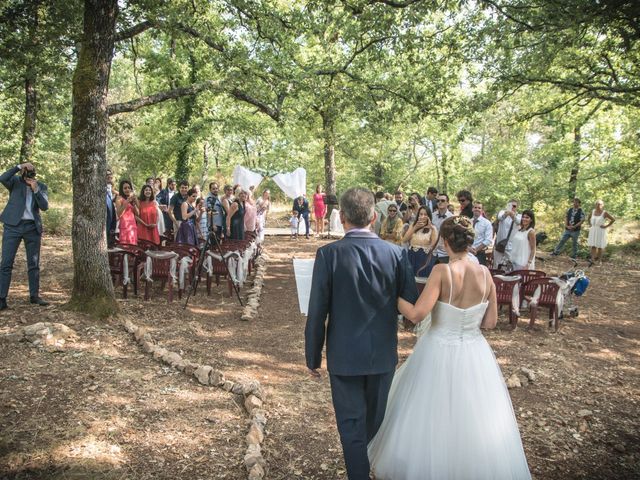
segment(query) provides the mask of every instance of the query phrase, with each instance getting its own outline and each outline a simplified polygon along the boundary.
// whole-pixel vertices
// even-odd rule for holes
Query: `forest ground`
[[[200,385],[196,380],[162,364],[143,352],[122,326],[126,319],[147,327],[156,342],[190,360],[222,370],[231,380],[258,379],[266,390],[267,429],[263,447],[269,479],[345,479],[344,465],[332,409],[326,370],[319,381],[308,376],[304,362],[304,317],[299,312],[291,257],[310,258],[326,240],[292,240],[282,237],[267,238],[266,247],[269,259],[258,317],[249,322],[241,321],[237,299],[227,297],[226,286],[215,287],[210,298],[201,289],[184,311],[182,302],[167,304],[166,295],[156,291],[151,302],[132,296],[125,301],[117,291],[122,314],[106,322],[62,309],[70,294],[72,277],[70,237],[44,237],[42,253],[42,295],[53,304],[45,308],[29,305],[24,254],[19,251],[9,300],[12,310],[0,313],[0,478],[23,479],[177,479],[239,479],[248,477],[243,465],[247,419],[236,397],[224,390]],[[617,257],[589,270],[591,284],[585,296],[579,299],[580,317],[565,321],[559,333],[548,332],[543,320],[533,332],[526,332],[524,318],[516,331],[510,331],[503,314],[495,331],[485,332],[506,378],[526,367],[535,373],[535,381],[510,390],[530,468],[535,479],[615,479],[640,477],[640,363],[640,320],[636,303],[640,271],[637,257]],[[38,321],[61,322],[77,332],[77,339],[51,351],[13,340],[10,334]],[[552,274],[564,271],[571,267],[567,257],[548,258],[537,266]],[[400,334],[401,362],[409,355],[416,338],[403,330]]]

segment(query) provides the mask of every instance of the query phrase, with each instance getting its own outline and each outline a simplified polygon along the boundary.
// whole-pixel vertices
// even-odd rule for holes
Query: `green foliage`
[[[335,148],[337,192],[358,183],[391,192],[398,188],[423,193],[431,184],[453,196],[460,189],[470,189],[491,216],[514,197],[537,212],[539,223],[552,233],[560,226],[573,187],[588,211],[598,197],[616,217],[640,218],[638,143],[640,119],[637,91],[638,47],[630,2],[619,2],[617,11],[604,2],[571,0],[567,2],[504,0],[498,12],[491,2],[427,2],[407,2],[405,9],[369,1],[265,1],[179,0],[172,2],[145,1],[123,4],[117,30],[123,31],[147,19],[155,26],[117,44],[110,78],[109,103],[113,104],[209,80],[213,86],[196,96],[168,101],[110,118],[107,150],[109,163],[118,178],[130,178],[138,189],[147,176],[185,176],[193,183],[215,179],[226,184],[235,165],[274,172],[289,172],[302,165],[308,172],[308,191],[326,180],[324,149],[328,142]],[[27,65],[38,65],[40,106],[34,162],[50,190],[62,194],[71,192],[69,138],[71,110],[70,76],[75,60],[74,42],[81,28],[81,2],[58,2],[41,8],[40,42],[30,43],[23,14],[29,2],[15,0],[0,8],[2,18],[11,20],[0,26],[0,52],[7,61],[0,63],[0,168],[15,164],[19,154],[24,102],[22,84]],[[68,231],[63,214],[54,204],[44,220],[48,231]],[[282,195],[272,181],[262,184],[278,199]],[[574,129],[582,134],[576,155]],[[572,170],[577,167],[575,186],[569,186]],[[52,18],[64,19],[64,31]],[[270,107],[277,115],[264,115]]]
[[[45,232],[52,235],[71,235],[71,209],[66,207],[61,207],[51,206],[46,212],[42,212],[43,226]]]

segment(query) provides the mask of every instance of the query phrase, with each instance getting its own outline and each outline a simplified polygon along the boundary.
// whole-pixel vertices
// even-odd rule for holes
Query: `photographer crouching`
[[[24,163],[8,170],[0,176],[0,181],[10,192],[9,200],[4,210],[0,216],[0,221],[4,222],[4,231],[2,241],[2,259],[0,265],[0,311],[8,308],[7,299],[15,257],[21,241],[24,240],[26,250],[30,298],[30,303],[45,306],[49,304],[39,296],[39,264],[42,230],[42,224],[40,210],[46,211],[48,207],[47,186],[36,180],[36,169],[31,163]]]

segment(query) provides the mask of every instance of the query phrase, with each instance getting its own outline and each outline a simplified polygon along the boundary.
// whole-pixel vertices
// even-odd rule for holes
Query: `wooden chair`
[[[510,276],[514,276],[517,275],[521,277],[520,286],[520,307],[523,304],[527,296],[531,297],[535,291],[536,287],[533,285],[529,285],[530,281],[537,278],[542,278],[546,277],[546,273],[544,271],[536,270],[528,270],[525,269],[521,270],[515,270],[509,273]]]
[[[503,304],[507,306],[509,310],[509,321],[511,326],[515,329],[517,326],[518,317],[513,307],[514,303],[513,297],[514,295],[514,287],[519,286],[520,278],[518,277],[508,277],[502,278],[494,276],[493,279],[496,290],[497,304],[500,308]],[[519,305],[519,298],[516,304]]]
[[[529,287],[533,289],[532,296],[528,297],[529,302],[530,318],[529,327],[532,328],[537,317],[538,308],[543,307],[549,309],[549,322],[552,323],[556,332],[559,327],[559,316],[557,300],[559,287],[552,278],[548,277],[531,279],[528,283]],[[537,298],[533,298],[537,289],[541,289]]]
[[[178,262],[178,269],[182,258],[187,257],[191,258],[191,265],[188,271],[188,276],[185,280],[185,284],[190,284],[196,273],[197,266],[200,252],[196,246],[189,244],[169,242],[167,244],[159,247],[159,251],[171,251],[176,253],[179,255]],[[178,288],[178,297],[180,300],[184,289]],[[197,292],[193,292],[194,295]]]
[[[138,239],[138,246],[144,249],[145,250],[158,250],[159,246],[153,242],[148,240],[142,239]]]
[[[138,288],[140,284],[140,281],[146,260],[145,250],[141,246],[130,244],[117,244],[116,248],[126,251],[133,257],[133,262],[129,262],[131,270],[137,274],[133,276],[134,295],[138,296]]]
[[[152,281],[157,280],[161,282],[161,290],[163,290],[165,283],[168,283],[168,301],[170,304],[173,300],[173,278],[171,274],[171,263],[172,259],[167,259],[151,258],[152,267],[150,277],[145,277],[145,290],[144,301],[149,300],[151,291]]]
[[[127,299],[128,284],[123,283],[125,276],[125,259],[129,253],[125,251],[110,251],[108,255],[110,271],[114,287],[121,284],[123,288],[123,298]],[[130,270],[127,265],[127,270]]]

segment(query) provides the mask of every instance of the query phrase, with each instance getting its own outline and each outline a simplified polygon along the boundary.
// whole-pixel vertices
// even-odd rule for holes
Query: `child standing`
[[[290,221],[291,233],[291,239],[297,239],[298,237],[298,227],[299,223],[298,212],[294,210],[291,211],[292,215],[289,221]]]

